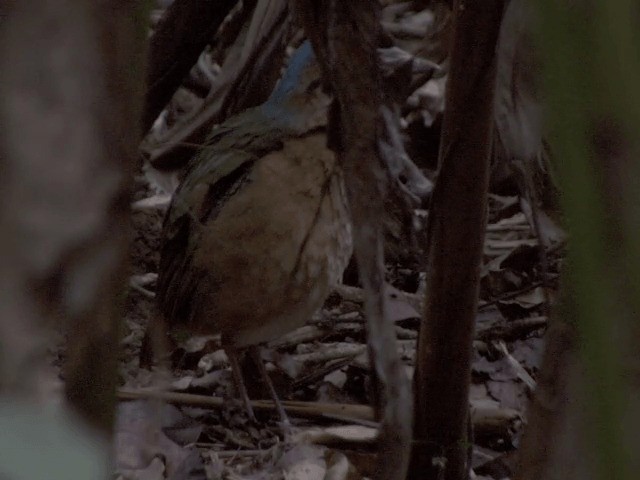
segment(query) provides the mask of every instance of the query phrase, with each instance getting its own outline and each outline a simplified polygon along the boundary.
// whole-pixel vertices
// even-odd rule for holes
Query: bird
[[[260,357],[260,345],[303,325],[322,305],[333,285],[339,282],[352,254],[351,226],[342,168],[327,145],[324,130],[331,98],[323,92],[320,69],[310,44],[307,40],[293,54],[281,79],[266,102],[232,117],[212,129],[204,144],[190,161],[185,174],[173,197],[164,219],[156,295],[163,330],[191,334],[219,334],[230,362],[235,384],[251,418],[255,418],[239,366],[239,354],[245,350],[254,358],[282,421],[289,422]]]

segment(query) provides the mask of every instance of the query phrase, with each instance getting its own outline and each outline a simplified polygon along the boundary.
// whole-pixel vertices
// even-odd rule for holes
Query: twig
[[[531,376],[517,360],[510,354],[504,341],[500,340],[501,341],[494,342],[493,344],[505,357],[509,363],[516,373],[519,379],[524,382],[531,391],[535,390],[536,384],[535,380]]]
[[[366,426],[374,426],[375,418],[373,408],[367,405],[322,403],[318,402],[281,401],[285,409],[290,415],[311,418],[331,418],[347,423],[357,423]],[[171,404],[205,408],[221,408],[227,403],[225,399],[211,396],[145,389],[141,390],[120,389],[117,394],[118,398],[123,401],[136,400],[161,400]],[[521,414],[513,409],[495,408],[487,408],[472,400],[470,403],[471,417],[475,431],[480,435],[495,435],[497,431],[504,432],[514,427],[514,423],[521,420]],[[255,410],[268,411],[274,411],[273,401],[254,400],[250,402]]]

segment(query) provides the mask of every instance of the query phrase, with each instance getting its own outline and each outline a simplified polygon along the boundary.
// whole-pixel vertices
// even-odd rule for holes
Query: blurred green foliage
[[[623,438],[625,401],[628,386],[624,380],[624,362],[625,346],[619,343],[621,333],[631,327],[632,312],[640,306],[640,225],[637,208],[640,190],[632,187],[639,177],[638,161],[625,165],[615,163],[618,148],[613,139],[619,131],[625,155],[639,151],[630,132],[637,132],[640,124],[640,65],[638,56],[637,1],[595,2],[544,0],[539,3],[540,25],[539,37],[545,61],[544,78],[549,109],[547,118],[551,144],[555,154],[562,192],[562,202],[571,239],[565,282],[571,300],[566,312],[578,332],[578,350],[585,375],[584,405],[587,410],[587,443],[596,472],[595,479],[632,479],[627,446]],[[619,181],[619,190],[612,186],[613,177]],[[619,288],[622,281],[631,288]],[[614,136],[602,130],[613,130]]]

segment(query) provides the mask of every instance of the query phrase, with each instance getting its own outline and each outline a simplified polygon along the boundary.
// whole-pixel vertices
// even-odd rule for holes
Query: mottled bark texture
[[[45,363],[47,336],[45,327],[59,326],[67,332],[67,351],[64,369],[67,398],[89,423],[109,432],[112,425],[122,299],[128,243],[128,214],[131,168],[137,156],[148,13],[131,1],[100,2],[22,0],[11,4],[0,28],[0,149],[1,153],[0,220],[2,259],[0,263],[0,347],[1,386],[5,392],[22,392],[32,397],[43,391],[37,372]]]
[[[382,114],[384,108],[391,110],[384,97],[376,50],[380,40],[379,7],[377,1],[359,0],[344,2],[332,0],[320,1],[298,0],[296,4],[298,16],[311,40],[323,68],[325,80],[332,88],[336,99],[329,128],[330,142],[344,168],[347,194],[353,227],[354,246],[361,280],[366,293],[365,312],[367,317],[369,349],[373,367],[379,383],[381,424],[376,479],[403,479],[407,469],[411,430],[411,401],[410,386],[396,348],[395,332],[387,317],[387,307],[384,294],[383,241],[381,220],[389,177],[385,167],[380,147],[385,135],[385,125]]]
[[[439,160],[439,174],[433,194],[429,220],[426,305],[420,333],[414,380],[415,396],[415,437],[409,478],[458,480],[469,478],[468,452],[468,401],[474,328],[486,216],[490,149],[492,144],[493,106],[496,64],[495,54],[504,1],[457,1],[454,6],[454,39],[451,55],[451,65],[446,94],[446,104]]]

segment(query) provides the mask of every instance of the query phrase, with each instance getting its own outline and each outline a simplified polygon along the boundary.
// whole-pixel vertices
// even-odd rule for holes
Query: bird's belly
[[[333,154],[324,147],[324,136],[316,135],[286,144],[284,150],[267,155],[258,161],[252,174],[253,180],[228,202],[220,213],[203,231],[200,243],[193,260],[208,273],[204,283],[207,287],[195,301],[199,303],[197,323],[223,334],[227,342],[242,346],[268,341],[304,324],[322,304],[332,285],[339,280],[351,254],[351,229],[346,207],[342,177],[334,166]]]

